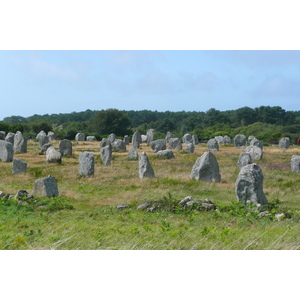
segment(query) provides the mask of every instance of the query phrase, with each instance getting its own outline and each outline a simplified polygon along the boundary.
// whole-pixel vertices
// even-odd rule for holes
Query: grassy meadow
[[[138,161],[127,161],[127,152],[113,152],[112,166],[104,166],[100,159],[100,142],[81,142],[73,141],[73,156],[63,157],[61,165],[45,163],[45,155],[39,155],[38,141],[28,140],[28,153],[13,156],[28,162],[27,174],[12,175],[12,163],[0,162],[0,192],[14,194],[22,188],[32,193],[35,180],[50,175],[56,177],[60,196],[52,199],[37,199],[25,205],[13,199],[0,199],[0,249],[42,249],[111,249],[145,249],[150,250],[161,249],[208,249],[300,249],[300,174],[292,173],[290,165],[292,155],[300,155],[300,147],[293,146],[286,150],[279,149],[278,146],[268,146],[263,148],[264,158],[256,162],[262,169],[264,176],[264,191],[269,203],[264,209],[269,211],[270,215],[260,218],[257,209],[246,207],[237,202],[235,194],[235,183],[239,170],[236,166],[239,154],[245,150],[228,146],[221,146],[219,151],[214,152],[220,167],[221,183],[207,183],[190,179],[190,174],[194,161],[207,150],[206,144],[196,145],[194,154],[188,154],[181,150],[173,150],[176,159],[158,159],[149,146],[142,144],[138,152],[146,151],[157,178],[140,179],[138,175]],[[165,200],[170,202],[182,199],[189,195],[196,199],[210,199],[217,207],[216,211],[201,212],[193,210],[158,211],[149,213],[136,208],[139,203],[148,200]],[[88,178],[78,176],[79,165],[78,160],[81,151],[92,151],[95,156],[95,176]],[[285,213],[285,218],[278,222],[275,217],[276,213]],[[129,204],[128,208],[120,211],[115,207],[120,204]],[[53,146],[58,149],[58,141],[52,141]]]

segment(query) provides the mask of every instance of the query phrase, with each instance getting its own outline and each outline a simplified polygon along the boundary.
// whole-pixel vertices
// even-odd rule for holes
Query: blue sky
[[[0,55],[0,96],[2,105],[0,113],[0,120],[10,115],[20,115],[25,117],[37,114],[65,113],[83,111],[87,109],[96,110],[115,108],[123,110],[140,110],[145,109],[163,111],[206,111],[211,108],[222,110],[236,109],[244,106],[255,107],[263,105],[280,106],[287,110],[300,110],[299,102],[300,96],[300,51],[262,51],[180,50],[160,50],[154,51],[138,50],[134,51],[128,50],[72,50],[68,51],[60,50],[39,51],[1,50]]]

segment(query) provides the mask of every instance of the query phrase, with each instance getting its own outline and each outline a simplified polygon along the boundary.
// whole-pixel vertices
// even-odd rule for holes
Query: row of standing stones
[[[237,134],[233,141],[234,147],[239,148],[244,148],[245,152],[240,153],[237,165],[240,170],[238,177],[235,184],[235,190],[238,201],[242,201],[246,203],[255,203],[262,206],[268,202],[263,192],[263,175],[261,169],[256,163],[252,163],[252,160],[258,160],[262,158],[262,143],[253,136],[249,136],[248,141],[244,135]],[[150,129],[146,135],[141,135],[138,131],[133,134],[132,141],[132,146],[128,152],[128,160],[138,160],[139,168],[139,178],[155,177],[155,173],[145,152],[142,152],[139,156],[137,151],[141,143],[148,143],[153,151],[157,156],[169,159],[175,158],[174,153],[169,149],[182,149],[182,144],[185,144],[185,152],[194,153],[194,145],[199,143],[197,136],[193,136],[189,134],[185,134],[181,140],[171,133],[169,131],[165,139],[154,140],[154,130]],[[196,160],[191,172],[190,178],[198,181],[213,182],[221,182],[221,177],[219,167],[216,157],[211,151],[219,151],[219,144],[227,145],[233,143],[229,136],[222,137],[220,136],[211,139],[207,143],[208,151]],[[27,153],[27,140],[18,130],[17,134],[0,132],[0,160],[7,162],[13,161],[12,174],[26,173],[27,163],[19,159],[13,158],[13,154],[20,152]],[[61,163],[63,155],[72,155],[72,142],[68,140],[62,140],[59,144],[59,152],[48,142],[55,139],[54,133],[41,131],[36,137],[38,141],[41,152],[46,154],[46,163]],[[103,165],[111,165],[112,151],[126,151],[126,145],[129,145],[129,137],[125,136],[123,140],[117,139],[116,135],[112,133],[106,138],[102,139],[100,146],[100,152]],[[55,177],[50,176],[36,180],[34,188],[34,194],[40,196],[53,197],[58,196],[58,189]],[[89,177],[94,175],[94,153],[85,151],[79,154],[79,175]],[[293,172],[300,172],[300,155],[292,155],[291,166]],[[90,136],[86,137],[83,133],[78,133],[75,138],[76,141],[96,141],[96,137]],[[279,140],[279,147],[283,149],[289,148],[290,144],[290,139],[286,137]],[[247,148],[247,141],[250,145]],[[29,195],[29,197],[33,196],[24,191]],[[167,151],[167,142],[169,146]]]

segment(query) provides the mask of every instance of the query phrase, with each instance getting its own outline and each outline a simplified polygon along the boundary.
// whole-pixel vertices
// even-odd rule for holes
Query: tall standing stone
[[[125,135],[123,139],[123,140],[125,144],[125,145],[129,145],[129,136],[127,135]]]
[[[154,141],[154,129],[149,129],[146,134],[147,136],[147,143],[149,146],[151,142]]]
[[[14,146],[13,144],[14,153],[27,153],[27,140],[22,134],[20,131],[17,131],[14,138]]]
[[[78,141],[85,141],[85,134],[83,133],[77,133],[75,137],[75,140]]]
[[[110,165],[111,165],[112,153],[112,147],[110,143],[107,146],[101,147],[100,153],[101,155],[102,163],[107,166]]]
[[[155,177],[155,175],[152,167],[149,161],[148,157],[145,152],[142,152],[139,156],[139,176],[141,179],[146,177],[150,178]]]
[[[208,152],[209,151],[219,151],[219,145],[216,139],[214,138],[210,139],[207,143]]]
[[[239,148],[245,148],[246,146],[246,136],[241,134],[237,134],[234,139],[234,147]]]
[[[288,149],[290,146],[290,141],[289,137],[284,137],[280,139],[279,143],[279,147],[282,149]]]
[[[84,151],[85,152],[81,152],[79,156],[79,175],[82,176],[89,177],[94,175],[94,155],[92,152]]]
[[[0,160],[4,162],[11,162],[13,159],[13,148],[12,144],[3,140],[0,140]]]
[[[27,163],[25,161],[15,158],[13,158],[12,173],[13,175],[22,173],[26,173],[27,169]]]
[[[219,166],[215,155],[211,152],[206,151],[202,156],[197,159],[192,169],[190,176],[191,179],[194,179],[198,181],[211,182],[220,182],[221,180],[221,176],[219,170]]]
[[[299,173],[300,173],[300,155],[292,155],[291,164],[291,168],[292,172]]]
[[[263,176],[261,168],[257,164],[253,163],[254,164],[249,164],[241,168],[241,169],[235,184],[235,189],[237,200],[246,203],[252,203],[264,205],[268,202],[266,197],[263,191]]]
[[[139,148],[141,143],[142,143],[141,135],[139,131],[137,131],[133,134],[132,141],[132,146],[137,149],[138,148]]]
[[[72,142],[69,140],[67,139],[65,139],[59,142],[59,150],[62,156],[71,155],[72,155]]]
[[[48,175],[50,176],[46,177],[36,180],[34,186],[34,190],[33,194],[36,196],[41,197],[56,197],[59,195],[57,182],[55,178],[55,177]]]

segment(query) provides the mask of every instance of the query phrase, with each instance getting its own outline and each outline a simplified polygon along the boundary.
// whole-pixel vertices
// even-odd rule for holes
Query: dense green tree
[[[93,128],[98,134],[103,135],[107,134],[114,133],[118,136],[123,136],[132,132],[129,128],[130,124],[130,120],[128,116],[124,113],[116,109],[108,109],[106,110],[102,110],[97,112],[93,121]]]

